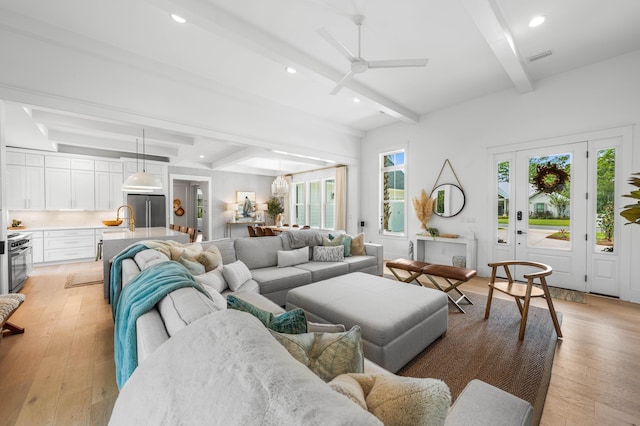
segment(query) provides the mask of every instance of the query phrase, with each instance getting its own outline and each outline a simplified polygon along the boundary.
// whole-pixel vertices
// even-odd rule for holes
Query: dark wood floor
[[[12,318],[13,322],[26,328],[26,334],[6,337],[0,341],[0,422],[4,425],[106,425],[117,394],[113,358],[113,323],[109,306],[103,298],[102,285],[64,289],[67,274],[75,270],[87,270],[95,267],[94,261],[80,264],[39,267],[22,290],[28,298]],[[562,331],[565,337],[558,345],[541,425],[640,425],[640,305],[594,296],[587,296],[587,304],[581,304],[554,300],[557,310],[563,313]],[[462,287],[466,291],[486,294],[486,278],[477,278]],[[544,301],[535,301],[536,306],[543,306]]]

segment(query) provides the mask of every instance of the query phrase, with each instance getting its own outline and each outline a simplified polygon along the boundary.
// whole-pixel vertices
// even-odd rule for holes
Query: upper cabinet
[[[113,160],[98,157],[78,156],[51,153],[35,154],[26,149],[9,148],[6,152],[7,175],[7,209],[12,210],[62,210],[67,209],[90,210],[114,210],[125,203],[126,195],[121,188],[125,178],[143,169],[143,163],[132,160]],[[158,178],[162,183],[162,189],[152,191],[156,194],[166,194],[168,185],[168,165],[164,163],[145,161],[146,172]]]
[[[54,210],[61,209],[76,209],[95,210],[94,179],[94,160],[61,157],[55,156],[45,156],[45,194],[46,208]]]
[[[123,166],[122,162],[106,161],[95,160],[95,210],[115,210],[124,203],[124,195],[121,189],[123,181]]]
[[[45,191],[44,156],[41,155],[7,151],[6,159],[7,163],[7,184],[5,187],[7,194],[7,208],[16,210],[27,209],[45,209]]]

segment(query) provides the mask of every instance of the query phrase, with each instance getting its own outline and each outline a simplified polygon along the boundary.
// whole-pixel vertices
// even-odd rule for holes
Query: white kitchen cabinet
[[[70,169],[46,168],[45,173],[46,178],[45,183],[45,199],[46,208],[50,210],[63,209],[71,209],[71,173]]]
[[[36,264],[44,262],[44,250],[43,231],[36,231],[32,233],[32,241],[33,263]]]
[[[123,181],[122,168],[122,163],[118,162],[100,161],[96,161],[95,166],[96,170],[95,175],[95,210],[114,210],[123,204],[124,195],[121,189]]]
[[[95,208],[95,197],[94,174],[93,170],[75,170],[71,169],[71,208],[75,209],[94,210]]]
[[[89,160],[51,156],[45,157],[45,198],[46,208],[51,210],[62,209],[76,209],[95,210],[94,181],[94,160]]]
[[[96,245],[95,244],[95,232],[93,228],[91,229],[81,229],[51,230],[43,232],[44,254],[44,262],[55,262],[74,261],[82,259],[93,259],[95,256]]]
[[[45,197],[44,184],[45,180],[44,171],[44,156],[38,155],[7,151],[7,185],[5,186],[7,194],[7,205],[8,209],[20,210],[27,209],[41,210],[45,208]]]

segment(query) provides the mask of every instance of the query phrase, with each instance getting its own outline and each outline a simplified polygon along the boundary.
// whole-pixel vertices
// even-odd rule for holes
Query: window
[[[324,178],[317,179],[318,175],[315,175],[316,179],[305,181],[295,183],[295,195],[293,200],[295,212],[295,219],[294,223],[301,226],[308,225],[314,228],[329,229],[335,229],[335,211],[336,185],[334,177]]]
[[[303,225],[305,224],[306,210],[305,187],[305,183],[297,183],[295,186],[295,220],[294,224]]]
[[[597,149],[596,177],[596,213],[597,211],[595,248],[599,251],[604,252],[614,252],[614,238],[615,230],[614,226],[616,213],[615,204],[615,182],[616,152],[615,148]]]
[[[321,226],[321,188],[320,181],[313,181],[309,183],[309,219],[308,223],[311,227],[320,228]]]
[[[324,204],[325,208],[324,215],[324,228],[329,229],[335,229],[335,179],[328,179],[324,181]]]
[[[382,233],[388,235],[404,235],[405,229],[405,159],[404,150],[400,150],[394,152],[381,154],[381,185],[382,189],[381,194],[381,217]]]
[[[509,181],[510,171],[510,161],[500,161],[497,165],[497,191],[498,195],[497,204],[497,242],[500,244],[509,244],[509,211],[510,189]]]

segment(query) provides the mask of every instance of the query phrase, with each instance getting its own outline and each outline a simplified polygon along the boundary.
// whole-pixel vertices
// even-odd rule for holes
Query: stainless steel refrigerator
[[[127,203],[132,209],[136,228],[151,227],[166,227],[166,204],[164,195],[127,194]]]

